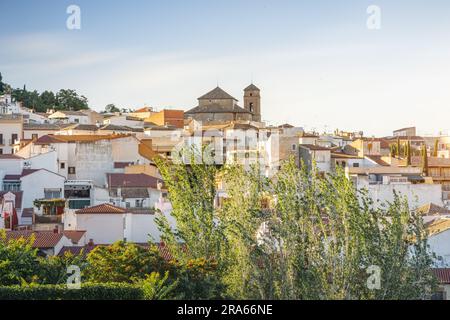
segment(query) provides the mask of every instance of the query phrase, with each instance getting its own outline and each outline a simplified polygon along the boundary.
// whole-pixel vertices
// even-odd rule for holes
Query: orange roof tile
[[[113,205],[108,203],[104,203],[106,204],[103,204],[78,210],[74,213],[79,214],[120,214],[128,212],[124,209]]]

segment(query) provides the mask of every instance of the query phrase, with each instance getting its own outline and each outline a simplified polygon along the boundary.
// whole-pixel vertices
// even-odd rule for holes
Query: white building
[[[82,124],[89,124],[89,115],[86,114],[80,111],[56,111],[48,116],[48,119],[53,122],[75,123]]]
[[[14,153],[14,144],[19,143],[23,136],[23,119],[22,115],[16,114],[0,114],[0,154],[9,154]]]
[[[79,210],[68,210],[64,216],[64,230],[86,230],[86,238],[96,244],[111,244],[117,241],[122,240],[138,243],[146,243],[151,240],[156,242],[160,242],[160,233],[155,222],[156,214],[151,211],[130,211],[132,210],[117,207],[110,204],[104,204]],[[174,221],[171,217],[167,217],[170,223]]]

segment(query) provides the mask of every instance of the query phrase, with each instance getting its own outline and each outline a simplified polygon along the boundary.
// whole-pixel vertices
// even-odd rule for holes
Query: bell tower
[[[261,107],[260,103],[261,99],[260,94],[260,88],[256,87],[253,83],[244,89],[244,108],[249,111],[253,113],[252,120],[254,121],[261,122]]]

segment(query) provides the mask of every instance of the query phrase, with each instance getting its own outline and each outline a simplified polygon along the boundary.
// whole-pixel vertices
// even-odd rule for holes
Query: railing
[[[35,213],[34,218],[34,222],[37,223],[62,223],[62,215],[36,215]]]

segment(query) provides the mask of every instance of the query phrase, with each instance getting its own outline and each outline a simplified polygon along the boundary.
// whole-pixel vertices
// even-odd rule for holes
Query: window
[[[18,134],[12,134],[11,139],[11,144],[15,144],[15,141],[18,140]]]
[[[131,205],[130,202],[126,202],[126,208],[130,208]]]
[[[61,198],[61,189],[44,189],[44,198],[47,199],[57,199]]]
[[[32,134],[32,140],[37,140],[38,138],[38,134]]]
[[[20,181],[16,181],[12,182],[12,181],[10,182],[4,182],[3,185],[3,191],[9,192],[8,191],[14,192],[21,191],[21,183]]]
[[[75,174],[76,172],[75,167],[68,167],[68,173],[71,174]]]
[[[75,123],[79,123],[79,119],[77,118],[75,118],[74,121]]]
[[[0,149],[0,154],[3,154],[3,149]]]
[[[253,96],[252,92],[251,94],[250,92],[250,96]]]
[[[292,150],[295,151],[296,149],[296,144],[292,144]]]
[[[60,169],[65,169],[65,164],[66,163],[62,162],[60,164]]]
[[[253,112],[254,108],[253,107],[253,102],[250,102],[249,104],[249,108],[250,112]]]
[[[353,163],[353,167],[359,167],[359,163]]]
[[[3,134],[0,134],[0,144],[3,145],[4,144],[3,139]]]
[[[135,206],[136,208],[140,208],[143,207],[143,200],[135,200]]]

